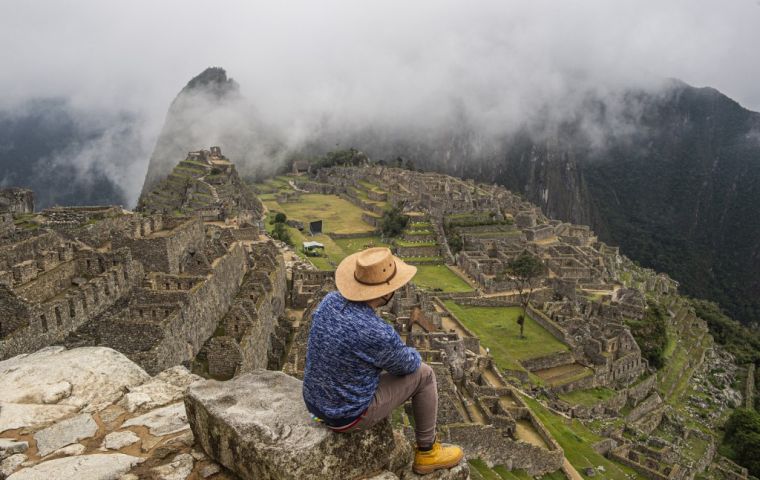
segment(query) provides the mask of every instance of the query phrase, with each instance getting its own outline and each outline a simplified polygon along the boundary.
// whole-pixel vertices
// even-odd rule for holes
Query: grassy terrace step
[[[640,479],[644,478],[630,468],[612,461],[599,454],[592,448],[593,444],[603,439],[592,432],[577,419],[570,420],[553,413],[534,399],[526,396],[521,396],[533,412],[539,418],[562,448],[568,461],[579,471],[584,478],[589,478],[582,474],[583,468],[603,466],[605,470],[604,474],[594,478],[599,478],[619,480]]]
[[[470,472],[472,480],[533,480],[534,478],[526,472],[522,470],[518,470],[508,471],[505,466],[499,465],[489,468],[485,462],[479,459],[467,460],[470,467]],[[540,477],[535,477],[541,480],[566,480],[566,478],[560,470]]]
[[[578,390],[568,393],[559,395],[561,399],[573,405],[581,405],[591,407],[603,401],[613,397],[617,393],[613,390],[606,387],[598,387],[594,388],[582,390]]]
[[[441,291],[447,293],[468,292],[472,292],[473,288],[446,265],[418,265],[416,274],[412,281],[421,288],[427,290]]]
[[[413,265],[440,265],[444,264],[444,260],[441,256],[419,257],[407,257],[401,256],[400,258],[406,262]]]
[[[360,180],[359,179],[358,184],[365,189],[373,191],[377,193],[386,193],[385,190],[374,184],[365,180]]]
[[[438,244],[434,241],[425,241],[415,242],[398,239],[395,240],[395,244],[400,247],[434,247]]]

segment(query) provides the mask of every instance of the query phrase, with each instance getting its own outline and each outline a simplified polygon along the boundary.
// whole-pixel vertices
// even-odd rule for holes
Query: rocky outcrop
[[[94,347],[66,350],[62,347],[49,347],[28,355],[22,355],[0,362],[0,432],[11,429],[40,427],[80,411],[87,412],[95,411],[120,399],[124,389],[139,385],[150,379],[148,374],[122,354],[108,348]]]
[[[185,400],[189,421],[197,442],[212,458],[236,473],[241,479],[306,479],[399,478],[413,478],[408,470],[412,450],[402,436],[393,432],[389,422],[382,422],[368,431],[349,434],[336,434],[311,419],[302,401],[302,382],[281,372],[259,370],[235,378],[229,382],[207,381],[195,384],[189,388]],[[469,470],[465,463],[454,471],[441,472],[436,478],[467,478]]]
[[[240,376],[228,382],[205,381],[191,387],[184,400],[193,433],[206,453],[244,479],[284,479],[355,478],[375,472],[380,473],[390,462],[389,456],[394,447],[393,434],[389,423],[383,423],[367,432],[356,435],[339,436],[312,421],[301,400],[302,385],[300,381],[281,372],[261,371]]]
[[[87,347],[69,350],[58,347],[50,347],[29,355],[22,355],[0,362],[0,479],[26,480],[33,479],[107,479],[134,480],[139,478],[166,479],[207,478],[211,471],[219,472],[219,466],[193,447],[194,441],[181,399],[187,386],[200,379],[183,367],[173,367],[152,378],[121,353],[102,347]]]
[[[143,460],[137,457],[123,454],[96,454],[63,458],[46,462],[20,471],[9,476],[7,480],[48,480],[57,478],[62,479],[95,480],[117,479]]]

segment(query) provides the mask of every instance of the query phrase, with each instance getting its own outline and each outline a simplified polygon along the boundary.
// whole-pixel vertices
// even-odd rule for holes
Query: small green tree
[[[527,251],[523,251],[520,255],[509,261],[506,267],[500,276],[511,278],[515,283],[523,310],[527,312],[533,292],[540,285],[540,281],[546,272],[546,267],[540,258]],[[525,319],[522,313],[517,319],[520,329],[520,337],[524,339],[524,327]]]
[[[287,215],[281,212],[277,212],[274,218],[274,222],[277,223],[285,223],[287,219]]]
[[[750,474],[754,476],[760,475],[760,458],[758,458],[758,452],[760,452],[760,413],[747,409],[741,408],[734,410],[725,427],[725,431],[724,442],[731,447],[735,457],[735,461],[748,469]]]
[[[450,236],[448,240],[448,244],[452,252],[452,254],[456,254],[462,250],[464,246],[462,236],[457,233],[455,233]]]
[[[278,240],[282,241],[291,246],[295,245],[294,244],[290,235],[290,234],[285,226],[285,224],[281,222],[277,222],[274,226],[272,233],[272,237]]]
[[[407,225],[410,218],[402,213],[403,205],[400,203],[385,211],[381,220],[381,231],[385,237],[395,237],[399,235]]]

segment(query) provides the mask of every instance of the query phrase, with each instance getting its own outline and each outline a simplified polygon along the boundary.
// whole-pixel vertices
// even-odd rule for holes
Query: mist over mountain
[[[756,212],[760,201],[760,117],[712,88],[696,88],[674,81],[669,87],[655,92],[629,91],[624,95],[619,120],[607,121],[610,114],[603,102],[589,99],[583,116],[558,124],[552,134],[536,134],[525,128],[504,140],[503,149],[485,161],[459,157],[451,159],[410,154],[419,166],[440,168],[451,173],[500,183],[540,205],[550,216],[592,226],[602,240],[621,247],[622,251],[645,266],[667,272],[681,283],[684,293],[717,301],[735,318],[746,323],[757,322],[760,315],[760,221]],[[585,127],[590,117],[599,128],[591,130]],[[617,124],[627,128],[611,128]]]
[[[289,132],[268,127],[222,69],[208,69],[192,80],[174,100],[149,166],[146,185],[168,168],[170,160],[182,157],[185,145],[218,144],[237,161],[244,175],[263,175],[285,167],[285,158],[317,156],[333,149],[357,147],[376,160],[394,161],[400,157],[418,167],[502,184],[542,206],[549,216],[593,227],[604,241],[621,246],[622,251],[646,266],[667,272],[681,283],[685,293],[718,301],[732,316],[748,324],[760,317],[760,223],[755,219],[754,206],[760,203],[760,114],[747,110],[713,88],[696,88],[674,79],[651,83],[647,88],[579,88],[560,105],[544,104],[514,124],[487,117],[467,102],[452,98],[427,123],[401,116],[395,123],[382,116],[356,121],[362,112],[349,118],[325,115],[311,125],[296,143],[289,139]]]
[[[218,67],[209,67],[189,81],[172,102],[149,162],[142,190],[145,194],[171,171],[179,159],[184,158],[188,150],[198,150],[209,145],[223,145],[225,154],[243,166],[242,173],[252,175],[267,172],[272,173],[276,167],[277,145],[276,135],[263,124],[253,104],[240,94],[240,86],[232,78],[228,78],[225,70]]]
[[[63,98],[36,98],[0,111],[0,186],[23,186],[35,190],[37,207],[42,208],[56,204],[124,204],[128,203],[129,179],[121,176],[130,171],[132,162],[140,163],[143,153],[137,140],[138,119],[131,114],[79,109]]]

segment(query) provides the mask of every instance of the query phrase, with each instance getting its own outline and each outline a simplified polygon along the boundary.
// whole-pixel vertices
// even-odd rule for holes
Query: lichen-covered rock
[[[0,462],[0,480],[6,478],[10,475],[27,460],[27,456],[19,453],[10,456],[1,461]]]
[[[11,429],[28,427],[35,428],[45,425],[78,411],[93,412],[111,404],[122,396],[124,389],[141,384],[150,379],[147,373],[121,353],[108,348],[98,347],[86,347],[69,350],[59,347],[49,347],[30,354],[17,356],[0,362],[0,432]]]
[[[82,414],[57,423],[39,431],[34,436],[40,456],[45,456],[65,446],[93,436],[98,431],[98,425],[89,414]]]
[[[151,470],[152,476],[155,480],[184,480],[189,476],[193,469],[194,463],[193,457],[189,454],[179,454],[169,463],[156,467]]]
[[[259,370],[224,382],[209,380],[197,383],[190,387],[185,397],[185,403],[191,427],[197,441],[212,458],[244,479],[268,480],[356,478],[378,475],[391,464],[395,445],[394,435],[389,422],[382,422],[368,431],[349,434],[337,434],[312,421],[302,401],[302,382],[281,372]]]
[[[41,463],[31,467],[22,469],[9,476],[7,480],[39,480],[62,479],[93,480],[116,480],[123,474],[128,472],[133,466],[144,461],[140,458],[122,454],[95,454],[57,459]]]
[[[466,480],[470,479],[469,466],[465,458],[460,464],[450,469],[441,469],[425,475],[416,475],[410,467],[401,474],[401,480]]]
[[[140,440],[140,437],[132,431],[121,431],[119,432],[113,432],[106,435],[103,441],[102,448],[110,450],[117,450],[135,443]]]
[[[202,378],[192,373],[183,366],[175,366],[160,373],[150,381],[132,388],[122,399],[119,404],[131,413],[140,410],[145,410],[154,408],[178,401],[182,398],[185,389],[191,384]]]
[[[144,426],[148,428],[151,435],[160,436],[172,434],[188,428],[188,426],[184,405],[180,402],[168,406],[151,411],[145,414],[131,419],[127,421],[122,425],[123,427],[136,426]]]
[[[24,441],[18,441],[13,439],[5,438],[0,438],[0,460],[1,460],[12,455],[25,452],[28,448],[28,442]]]

